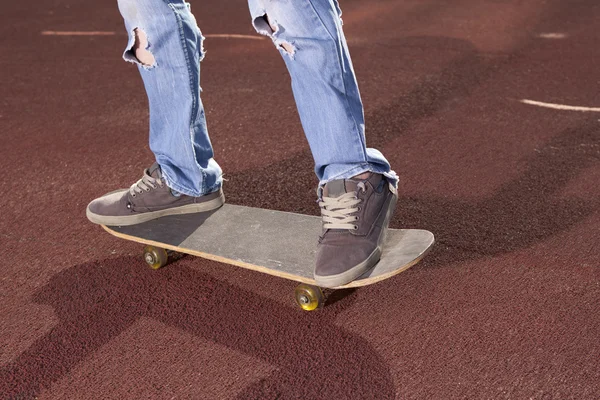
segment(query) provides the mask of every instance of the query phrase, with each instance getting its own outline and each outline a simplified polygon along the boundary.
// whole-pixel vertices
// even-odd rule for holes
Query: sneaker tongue
[[[323,190],[323,196],[327,197],[331,197],[335,198],[347,193],[355,192],[357,189],[358,181],[339,179],[341,180],[335,180],[327,183]]]
[[[159,164],[155,162],[149,169],[148,167],[148,174],[152,177],[156,179],[162,179],[162,175],[161,170]]]

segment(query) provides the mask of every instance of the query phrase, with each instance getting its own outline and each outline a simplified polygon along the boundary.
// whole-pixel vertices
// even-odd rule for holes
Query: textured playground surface
[[[147,146],[147,103],[138,72],[119,58],[127,41],[115,0],[47,0],[35,3],[0,0],[0,154],[2,198],[0,205],[0,250],[3,256],[0,289],[0,399],[173,399],[299,399],[440,399],[473,398],[590,399],[600,397],[600,61],[600,4],[595,0],[419,0],[341,0],[346,31],[365,106],[368,145],[382,149],[401,178],[400,197],[392,228],[422,228],[435,232],[437,245],[419,265],[385,282],[334,294],[325,309],[310,313],[299,312],[291,296],[294,282],[199,258],[185,257],[159,272],[146,268],[139,245],[114,238],[85,219],[85,205],[94,197],[120,187],[128,187],[153,160]],[[269,40],[253,33],[245,1],[192,0],[193,11],[206,37],[207,55],[202,65],[203,98],[216,157],[226,172],[226,196],[229,203],[317,215],[311,157],[300,126],[283,61]]]

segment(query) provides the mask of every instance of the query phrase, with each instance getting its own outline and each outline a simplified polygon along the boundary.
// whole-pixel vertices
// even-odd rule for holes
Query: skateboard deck
[[[226,204],[218,210],[208,213],[172,215],[132,226],[102,226],[105,230],[117,237],[156,247],[197,256],[265,273],[315,286],[313,272],[316,258],[317,238],[321,231],[321,217]],[[348,288],[364,286],[384,280],[402,272],[419,262],[431,248],[434,242],[434,236],[430,231],[415,229],[389,229],[380,261],[375,267],[356,280],[339,288]]]

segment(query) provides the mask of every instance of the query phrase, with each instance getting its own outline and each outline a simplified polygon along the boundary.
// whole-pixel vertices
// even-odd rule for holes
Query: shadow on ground
[[[394,398],[395,391],[389,369],[367,341],[336,326],[333,321],[338,314],[353,303],[350,297],[318,312],[306,313],[217,280],[179,263],[158,271],[150,271],[140,259],[121,258],[76,266],[53,277],[49,283],[33,297],[36,302],[53,307],[60,321],[51,332],[39,340],[0,372],[0,392],[19,398],[32,398],[65,375],[78,364],[129,327],[140,317],[148,317],[264,361],[276,367],[275,373],[245,389],[239,398],[308,398],[317,393],[328,398],[366,398],[375,390],[380,398]]]

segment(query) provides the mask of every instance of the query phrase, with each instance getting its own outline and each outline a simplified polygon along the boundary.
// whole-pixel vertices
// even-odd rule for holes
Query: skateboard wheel
[[[145,261],[152,269],[156,270],[166,265],[168,260],[168,254],[165,249],[148,245],[144,248],[144,252],[143,256]]]
[[[317,309],[323,306],[324,302],[324,296],[321,289],[319,287],[302,283],[296,287],[295,292],[295,298],[296,302],[303,310],[308,311],[312,311]]]

